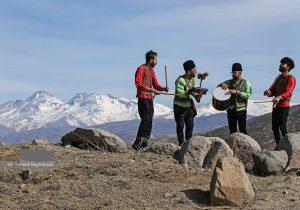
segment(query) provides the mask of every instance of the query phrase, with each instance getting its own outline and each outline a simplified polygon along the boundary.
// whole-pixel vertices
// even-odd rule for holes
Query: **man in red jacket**
[[[294,61],[288,57],[283,57],[280,62],[279,70],[281,73],[275,80],[273,84],[270,89],[265,91],[263,94],[270,97],[275,96],[273,100],[272,123],[272,128],[274,136],[277,146],[278,146],[280,139],[288,133],[287,130],[286,125],[290,109],[290,100],[294,89],[296,85],[296,81],[295,77],[290,74],[290,72],[295,66]],[[281,135],[280,133],[281,130]]]
[[[162,87],[158,82],[155,73],[154,68],[157,63],[157,53],[151,50],[145,54],[146,59],[146,63],[139,66],[135,74],[135,84],[137,89],[137,93],[136,97],[138,98],[138,109],[141,121],[136,138],[135,142],[132,146],[133,149],[138,150],[147,146],[151,133],[152,127],[152,123],[154,112],[153,99],[154,95],[159,95],[161,91],[169,92],[168,87]]]

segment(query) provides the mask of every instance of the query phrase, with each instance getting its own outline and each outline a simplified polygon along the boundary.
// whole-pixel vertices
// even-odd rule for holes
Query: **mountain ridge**
[[[130,99],[123,97],[115,97],[109,94],[91,93],[84,92],[75,94],[70,100],[64,101],[45,91],[38,91],[24,100],[10,101],[0,105],[0,122],[2,133],[2,138],[21,141],[21,134],[29,137],[49,138],[48,133],[52,133],[51,138],[55,137],[57,141],[63,131],[69,132],[70,128],[79,127],[105,127],[109,131],[117,134],[128,142],[132,141],[133,136],[138,128],[139,119],[137,99]],[[226,112],[221,112],[214,109],[211,103],[207,104],[196,104],[198,114],[195,120],[195,132],[204,132],[203,128],[207,130],[211,130],[217,127],[221,127],[227,123]],[[172,109],[162,104],[154,103],[154,111],[155,109],[153,128],[153,136],[159,138],[165,135],[176,135],[174,118]],[[249,99],[248,116],[258,116],[271,111],[271,107],[267,104],[255,104]],[[117,126],[123,126],[128,128],[127,132]],[[46,132],[43,136],[41,131]],[[56,130],[61,132],[54,132]]]

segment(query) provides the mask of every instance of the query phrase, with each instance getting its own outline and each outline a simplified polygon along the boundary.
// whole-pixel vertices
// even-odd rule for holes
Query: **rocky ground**
[[[275,143],[272,128],[272,123],[271,117],[272,119],[272,113],[268,113],[268,114],[263,115],[247,120],[247,131],[249,136],[250,136],[257,141],[260,145],[262,149],[271,150],[275,147]],[[300,120],[299,122],[300,114],[300,105],[295,105],[297,106],[291,106],[290,113],[288,118],[287,127],[289,133],[293,133],[300,132]],[[229,131],[228,126],[227,126],[216,129],[200,135],[208,136],[219,137],[223,139],[227,139],[229,136]]]
[[[83,150],[71,147],[67,148],[56,145],[37,146],[30,144],[10,145],[0,146],[0,160],[17,160],[20,149],[39,148],[55,151],[55,167],[48,170],[31,169],[29,179],[22,180],[20,175],[22,169],[0,168],[0,209],[7,209],[217,209],[209,205],[209,189],[212,170],[199,171],[185,168],[178,164],[172,157],[165,155],[160,155],[148,152],[136,152],[129,149],[122,153],[112,153]],[[262,177],[249,174],[250,179],[255,192],[255,197],[252,203],[238,208],[255,209],[298,209],[300,205],[300,170],[277,176]],[[232,207],[224,207],[218,209],[232,209]]]

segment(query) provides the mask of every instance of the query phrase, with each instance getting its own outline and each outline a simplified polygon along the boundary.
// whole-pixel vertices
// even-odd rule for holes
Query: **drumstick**
[[[252,103],[265,103],[274,102],[271,100],[267,100],[269,101],[255,101]]]
[[[166,87],[168,87],[167,73],[167,68],[165,64],[165,77]]]
[[[178,96],[181,94],[172,93],[168,93],[162,92],[159,94],[163,95],[167,95]]]

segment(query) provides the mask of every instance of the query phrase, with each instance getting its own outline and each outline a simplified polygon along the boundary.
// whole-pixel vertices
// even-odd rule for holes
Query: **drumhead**
[[[229,89],[224,90],[220,87],[217,87],[213,92],[213,97],[216,99],[220,101],[224,101],[228,100],[231,96],[230,92],[229,94]]]

